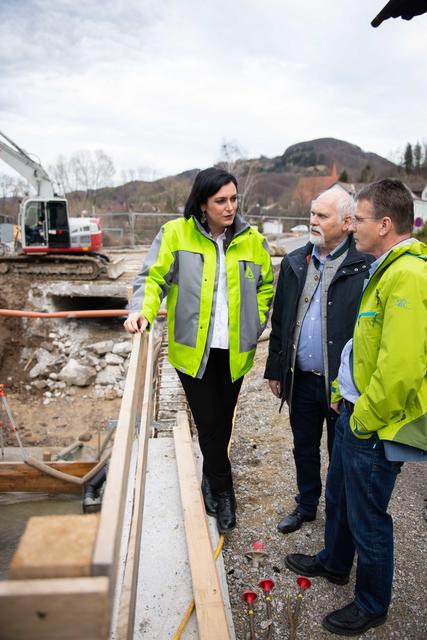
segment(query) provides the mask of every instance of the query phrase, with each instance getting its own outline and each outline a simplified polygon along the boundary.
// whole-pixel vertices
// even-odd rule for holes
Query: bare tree
[[[49,174],[54,181],[58,188],[58,192],[61,194],[72,191],[73,189],[70,181],[70,177],[69,162],[65,156],[59,155],[55,164],[49,166]]]
[[[2,195],[3,200],[11,196],[13,187],[14,187],[15,179],[11,176],[7,174],[0,174],[0,187]]]
[[[137,170],[137,175],[139,180],[152,181],[156,180],[158,176],[158,171],[155,169],[149,166],[140,166]]]
[[[111,183],[115,173],[115,169],[112,159],[103,150],[99,149],[94,152],[87,150],[81,150],[75,153],[68,159],[64,156],[59,156],[57,162],[50,169],[51,176],[60,187],[61,191],[69,193],[73,191],[84,191],[84,200],[88,201],[95,208],[97,191],[101,188],[107,186]]]
[[[250,161],[245,158],[245,153],[237,142],[233,140],[228,140],[224,139],[220,148],[220,160],[218,165],[236,177],[239,186],[240,204],[240,208],[244,213],[249,207],[249,200],[252,195],[256,180],[255,163]]]
[[[105,187],[112,183],[111,181],[115,174],[114,164],[110,156],[108,156],[103,150],[99,149],[94,152],[94,158],[92,164],[92,189],[97,189]]]
[[[414,167],[416,171],[419,171],[421,167],[422,159],[422,149],[421,145],[418,140],[417,142],[414,146],[413,151],[414,163]]]

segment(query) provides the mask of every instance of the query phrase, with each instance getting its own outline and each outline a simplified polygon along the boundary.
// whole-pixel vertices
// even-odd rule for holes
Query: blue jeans
[[[331,457],[334,437],[336,414],[330,410],[326,395],[325,378],[309,372],[304,372],[297,369],[295,373],[291,406],[290,421],[293,434],[294,447],[293,452],[296,467],[297,483],[299,493],[296,498],[297,510],[305,515],[315,515],[322,490],[322,485],[320,471],[321,466],[320,453],[320,445],[324,422],[326,418],[327,427],[329,459]]]
[[[325,547],[317,556],[320,563],[332,571],[343,574],[348,574],[352,567],[355,551],[357,552],[357,568],[354,600],[357,606],[369,614],[379,615],[386,612],[390,604],[393,576],[393,521],[387,510],[397,476],[402,466],[402,462],[390,462],[385,459],[383,445],[375,433],[370,439],[357,439],[351,431],[349,421],[351,416],[341,404],[341,412],[336,424],[334,450],[328,474],[325,497],[326,509]]]

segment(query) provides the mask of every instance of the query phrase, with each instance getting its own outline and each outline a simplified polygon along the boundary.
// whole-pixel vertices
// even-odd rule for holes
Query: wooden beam
[[[179,411],[177,418],[177,425],[174,429],[174,437],[176,453],[181,496],[192,579],[193,589],[200,640],[229,640],[230,637],[219,579],[217,574],[205,511],[193,453],[191,436],[186,412]]]
[[[91,561],[98,523],[98,514],[74,515],[56,515],[31,517],[28,521],[9,568],[9,579],[28,579],[90,576]]]
[[[153,406],[153,396],[152,381],[154,362],[154,342],[153,331],[149,337],[143,402],[141,413],[141,421],[135,479],[134,498],[134,505],[124,575],[121,592],[118,619],[115,634],[116,640],[132,640],[134,636],[134,623],[138,573],[140,558],[140,549],[142,529],[147,460],[149,437]]]
[[[82,492],[82,487],[47,475],[39,470],[28,465],[23,462],[0,462],[0,492],[28,492],[51,493],[68,493],[78,494]],[[76,477],[82,477],[88,473],[98,462],[66,461],[59,462],[45,463],[51,468]]]
[[[0,636],[2,640],[107,640],[110,618],[109,607],[109,590],[108,579],[104,577],[90,578],[51,579],[8,581],[0,581]]]
[[[111,598],[115,587],[122,530],[132,445],[134,440],[137,413],[141,405],[142,399],[143,386],[145,379],[147,343],[147,333],[134,335],[131,356],[116,430],[115,441],[111,458],[103,500],[98,531],[92,563],[92,575],[110,577]]]

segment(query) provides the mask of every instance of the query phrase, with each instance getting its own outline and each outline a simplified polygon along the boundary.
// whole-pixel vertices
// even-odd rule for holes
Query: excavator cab
[[[60,250],[69,248],[70,244],[70,233],[66,202],[63,200],[30,200],[23,202],[22,221],[22,225],[24,229],[24,238],[23,249],[34,252],[42,252],[52,249]]]

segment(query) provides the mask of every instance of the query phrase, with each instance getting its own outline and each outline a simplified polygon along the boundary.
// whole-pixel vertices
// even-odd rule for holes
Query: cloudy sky
[[[357,144],[365,150],[389,155],[408,141],[427,139],[426,108],[427,13],[410,21],[388,20],[375,30],[369,24],[387,0],[301,0],[116,0],[0,0],[0,129],[28,151],[37,154],[46,168],[61,154],[68,156],[79,149],[103,149],[113,158],[119,183],[121,170],[151,167],[158,176],[210,165],[219,159],[221,141],[234,139],[249,157],[280,155],[290,144],[319,137],[335,137]]]

